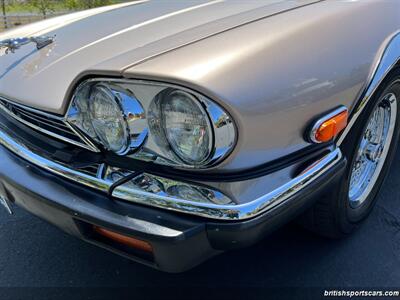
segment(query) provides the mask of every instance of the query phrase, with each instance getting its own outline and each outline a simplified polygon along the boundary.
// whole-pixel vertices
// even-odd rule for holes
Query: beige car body
[[[87,11],[48,20],[0,34],[0,40],[29,35],[56,35],[56,42],[40,52],[32,53],[32,47],[27,46],[13,54],[0,56],[0,95],[17,102],[58,114],[64,114],[74,87],[83,77],[104,75],[128,78],[150,79],[180,84],[202,92],[221,104],[234,118],[237,125],[239,138],[233,154],[216,168],[231,171],[254,167],[307,147],[303,134],[307,125],[314,117],[339,105],[344,105],[351,110],[366,87],[388,41],[400,29],[400,13],[397,0],[375,1],[305,1],[141,1]]]

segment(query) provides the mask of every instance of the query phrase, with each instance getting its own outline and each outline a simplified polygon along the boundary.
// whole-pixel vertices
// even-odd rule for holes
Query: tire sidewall
[[[400,69],[397,69],[389,75],[383,86],[378,89],[360,117],[354,125],[352,130],[342,145],[341,149],[348,162],[340,187],[338,198],[338,220],[344,233],[348,233],[359,223],[368,216],[377,199],[377,195],[387,175],[394,157],[399,140],[400,116]],[[362,204],[356,208],[350,207],[349,192],[349,186],[351,175],[351,171],[355,162],[357,151],[364,133],[368,124],[368,120],[375,109],[379,104],[381,99],[389,93],[395,93],[397,100],[397,112],[394,131],[387,155],[383,166],[373,188],[370,193]]]

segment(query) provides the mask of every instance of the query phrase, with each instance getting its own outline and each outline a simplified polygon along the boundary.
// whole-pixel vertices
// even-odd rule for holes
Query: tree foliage
[[[7,28],[8,27],[6,16],[6,7],[5,0],[1,0],[1,9],[3,17],[4,28]]]
[[[66,1],[66,5],[69,9],[73,10],[78,9],[87,9],[102,6],[107,5],[113,3],[113,1],[109,0],[68,0]]]
[[[31,0],[27,2],[29,3],[35,8],[39,10],[42,15],[46,18],[47,14],[50,12],[54,11],[55,0]]]
[[[0,0],[0,23],[2,19],[6,20],[5,16],[8,13],[27,13],[40,12],[45,19],[51,13],[66,13],[70,11],[76,11],[84,9],[88,9],[116,3],[126,2],[128,0]]]

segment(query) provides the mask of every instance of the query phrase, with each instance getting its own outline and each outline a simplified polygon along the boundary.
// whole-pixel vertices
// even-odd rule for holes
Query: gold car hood
[[[34,43],[29,43],[12,52],[0,48],[0,96],[34,107],[59,114],[64,114],[68,101],[68,93],[73,85],[82,75],[95,74],[121,76],[124,70],[149,58],[249,22],[319,1],[313,0],[227,1],[189,1],[138,1],[80,12],[43,21],[9,31],[0,34],[0,42],[7,39],[43,36],[55,37],[54,42],[39,50]],[[213,52],[210,48],[210,58]]]

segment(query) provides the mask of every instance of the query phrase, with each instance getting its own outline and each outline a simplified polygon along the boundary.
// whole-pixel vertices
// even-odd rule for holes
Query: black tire
[[[347,235],[354,231],[368,216],[376,202],[377,195],[387,175],[395,155],[396,149],[399,139],[400,113],[400,67],[390,73],[387,78],[375,93],[373,97],[356,122],[341,146],[342,151],[347,160],[347,165],[344,174],[335,188],[325,195],[308,211],[300,218],[300,223],[310,230],[321,235],[332,238],[339,238]],[[397,99],[397,114],[394,132],[384,164],[378,177],[370,192],[360,206],[355,208],[351,207],[348,194],[350,181],[351,172],[356,155],[355,155],[367,125],[367,121],[382,98],[389,93],[394,93]]]

